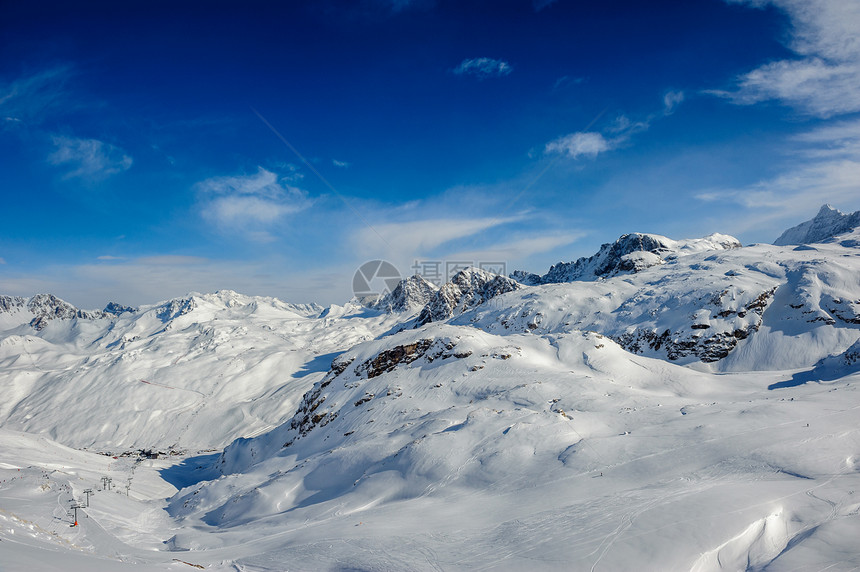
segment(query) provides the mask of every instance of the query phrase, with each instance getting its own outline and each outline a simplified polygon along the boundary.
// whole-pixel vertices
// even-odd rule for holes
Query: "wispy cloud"
[[[434,250],[455,240],[473,236],[489,229],[521,219],[515,216],[503,218],[441,218],[377,224],[371,229],[366,227],[358,230],[352,241],[358,251],[370,253],[376,250],[379,240],[377,234],[383,237],[390,247],[387,255],[400,261],[432,254]]]
[[[664,95],[662,113],[653,113],[641,119],[632,119],[624,114],[620,114],[600,131],[582,131],[576,132],[556,138],[545,145],[544,154],[553,154],[564,155],[573,159],[584,157],[593,159],[599,155],[619,148],[627,144],[634,135],[647,131],[654,120],[671,115],[676,107],[684,100],[684,93],[679,91],[669,91]]]
[[[684,101],[685,95],[683,91],[670,91],[665,94],[663,99],[664,109],[663,111],[664,115],[669,115],[673,113],[678,105]]]
[[[619,142],[613,139],[607,139],[603,134],[596,132],[576,132],[558,138],[546,144],[545,149],[545,153],[550,154],[563,154],[575,159],[583,156],[593,158],[600,154],[615,148],[618,146]]]
[[[730,99],[734,104],[747,105],[773,100],[792,106],[810,115],[826,118],[836,115],[860,111],[860,36],[860,3],[855,1],[813,0],[725,0],[730,3],[746,4],[757,7],[771,4],[785,11],[792,20],[789,47],[798,55],[798,59],[788,59],[767,63],[739,77],[736,90],[711,90],[707,93]]]
[[[469,75],[474,76],[480,80],[496,77],[501,77],[509,75],[514,69],[509,63],[502,60],[484,57],[479,58],[464,59],[457,67],[452,70],[455,75]]]
[[[53,165],[70,169],[63,175],[66,179],[77,178],[91,182],[100,181],[129,169],[133,162],[132,158],[121,149],[115,146],[96,139],[83,139],[67,137],[53,137],[53,143],[56,149],[47,159]]]
[[[267,242],[275,239],[271,232],[272,227],[289,215],[307,208],[312,204],[306,192],[290,185],[275,173],[258,166],[257,174],[249,175],[215,177],[199,182],[195,186],[201,201],[201,214],[203,218],[216,225],[221,231],[241,234],[252,240]]]
[[[579,85],[586,82],[586,78],[582,77],[575,77],[566,75],[557,79],[553,86],[553,90],[559,90],[566,87],[575,85]]]
[[[4,265],[7,264],[5,259],[1,257],[0,258],[0,265]]]
[[[351,164],[348,162],[332,159],[332,162],[335,167],[342,168],[348,168]]]
[[[785,170],[779,175],[742,188],[709,189],[696,194],[699,200],[708,202],[731,201],[750,209],[749,225],[762,224],[769,220],[796,221],[811,217],[824,202],[849,210],[860,208],[860,195],[857,190],[860,179],[860,118],[818,128],[796,136],[793,143],[799,146],[790,153]]]
[[[110,255],[103,255],[97,257],[98,260],[107,261],[112,261],[125,260],[125,258],[123,257],[114,256]]]
[[[0,115],[6,124],[39,123],[50,110],[60,106],[68,107],[69,101],[66,84],[72,73],[71,68],[67,66],[59,66],[47,70],[21,77],[5,83],[0,82]]]
[[[450,255],[452,259],[482,261],[501,261],[509,264],[525,262],[531,256],[551,251],[560,247],[570,245],[585,236],[586,232],[556,233],[528,236],[490,246],[485,248],[460,251]],[[517,268],[508,267],[508,273]]]
[[[546,144],[544,150],[545,154],[562,154],[574,159],[582,157],[594,158],[601,154],[618,148],[627,142],[633,135],[647,130],[650,125],[650,117],[643,120],[634,121],[622,114],[616,117],[614,121],[603,130],[610,136],[594,131],[584,131],[572,133],[558,138]]]

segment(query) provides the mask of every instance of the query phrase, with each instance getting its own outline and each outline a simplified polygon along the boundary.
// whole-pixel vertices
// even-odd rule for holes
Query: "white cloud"
[[[109,255],[103,255],[97,257],[98,260],[109,261],[113,261],[122,260],[126,259],[124,257],[120,257]]]
[[[602,153],[619,148],[629,141],[633,135],[647,131],[657,114],[652,114],[641,120],[632,120],[624,114],[620,114],[603,130],[609,137],[600,132],[590,131],[582,131],[569,134],[558,138],[546,144],[544,150],[545,154],[561,154],[576,159],[583,156],[593,158]],[[674,106],[683,99],[683,93],[677,92],[670,92]],[[670,115],[664,106],[664,115]]]
[[[289,185],[275,173],[258,166],[258,172],[252,175],[215,177],[200,182],[195,185],[201,200],[201,217],[215,224],[221,231],[243,233],[246,238],[260,242],[269,242],[275,239],[270,230],[286,216],[308,208],[311,203],[305,191]]]
[[[577,132],[558,138],[546,144],[545,148],[545,152],[549,154],[564,154],[574,159],[584,156],[594,158],[599,154],[616,148],[619,142],[613,139],[608,139],[598,132]]]
[[[134,161],[121,149],[115,146],[96,139],[82,139],[66,137],[53,137],[53,143],[57,149],[48,157],[48,161],[55,166],[61,166],[69,168],[63,178],[78,178],[90,181],[98,181],[128,170]]]
[[[453,69],[453,73],[457,75],[471,75],[476,77],[481,80],[493,77],[502,77],[510,74],[513,70],[512,66],[507,62],[500,60],[491,58],[481,57],[482,58],[465,59],[460,63],[458,67]]]
[[[670,91],[665,94],[663,99],[664,107],[664,114],[668,115],[672,114],[677,106],[684,101],[685,95],[683,91]]]
[[[352,242],[360,253],[371,254],[380,250],[380,236],[385,242],[386,254],[399,262],[431,254],[436,248],[458,239],[470,237],[488,229],[519,220],[520,216],[501,218],[443,218],[419,220],[407,222],[377,224],[371,228],[366,226],[358,230]]]
[[[0,258],[0,265],[4,265],[7,264],[5,259],[1,257]]]
[[[742,188],[726,189],[710,189],[698,193],[697,198],[705,202],[729,201],[739,204],[751,210],[747,223],[740,221],[738,225],[763,225],[768,221],[795,221],[799,219],[811,218],[822,204],[829,203],[847,210],[857,210],[860,206],[860,119],[825,126],[799,135],[793,140],[801,145],[790,154],[788,165],[780,175]]]
[[[785,11],[792,20],[789,46],[800,58],[768,63],[739,77],[737,89],[733,91],[712,90],[708,93],[728,98],[736,104],[747,105],[772,100],[780,101],[813,116],[825,117],[860,111],[860,36],[860,2],[848,0],[725,0],[731,3],[743,3],[758,7],[771,4]]]
[[[651,117],[641,121],[631,121],[626,115],[620,114],[606,130],[608,132],[616,135],[617,143],[625,141],[634,134],[648,130],[650,126]]]
[[[332,159],[332,162],[334,166],[341,168],[348,168],[350,165],[350,163],[343,161]]]
[[[531,236],[497,244],[484,248],[457,252],[450,255],[452,259],[482,261],[498,261],[505,262],[509,265],[516,262],[525,262],[528,257],[547,252],[562,246],[566,246],[575,242],[585,236],[585,232],[554,234]],[[510,273],[517,268],[510,267],[506,270]]]

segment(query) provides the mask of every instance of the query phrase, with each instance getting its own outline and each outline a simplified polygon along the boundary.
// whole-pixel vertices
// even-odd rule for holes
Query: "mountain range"
[[[846,215],[826,204],[813,219],[786,231],[774,243],[745,246],[727,234],[680,241],[645,233],[627,233],[589,257],[556,264],[542,275],[518,271],[506,277],[470,267],[439,288],[415,275],[372,304],[300,305],[228,291],[198,294],[137,308],[111,303],[102,310],[81,310],[51,295],[0,297],[0,444],[0,479],[23,479],[0,487],[0,545],[13,563],[45,562],[77,545],[87,566],[181,567],[189,564],[225,570],[338,569],[632,569],[749,570],[844,569],[860,566],[856,543],[860,506],[860,434],[856,424],[860,403],[860,212]],[[105,473],[128,483],[127,498],[91,510],[93,522],[74,532],[56,525],[55,501],[76,498]]]

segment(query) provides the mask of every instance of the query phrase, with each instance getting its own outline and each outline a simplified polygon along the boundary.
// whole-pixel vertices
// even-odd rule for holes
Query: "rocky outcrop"
[[[41,330],[45,328],[51,320],[96,319],[106,318],[110,316],[100,311],[89,311],[81,310],[70,304],[50,294],[39,294],[32,297],[27,303],[27,308],[34,316],[30,323],[33,328],[37,330]]]
[[[714,307],[705,313],[710,315],[704,319],[704,312],[695,317],[688,326],[671,331],[667,329],[661,332],[646,328],[637,328],[619,335],[609,336],[631,353],[643,353],[646,348],[656,351],[664,351],[669,361],[675,361],[689,356],[693,356],[706,363],[716,362],[728,356],[741,340],[745,339],[758,330],[761,326],[763,313],[773,299],[776,287],[763,292],[743,307],[736,309],[724,308],[721,304],[724,292],[714,295],[709,304]]]
[[[133,313],[137,311],[137,308],[123,305],[119,304],[115,302],[109,302],[104,309],[103,312],[107,314],[111,314],[115,316],[118,316],[124,313]]]
[[[417,274],[408,278],[401,280],[395,289],[387,294],[371,305],[372,308],[391,313],[409,313],[417,311],[427,305],[440,288]]]
[[[159,308],[156,314],[159,319],[165,323],[169,322],[181,316],[188,314],[196,308],[196,303],[192,296],[187,298],[175,299],[167,302]]]
[[[475,268],[467,268],[455,275],[450,282],[444,284],[422,310],[416,322],[416,328],[431,322],[437,322],[447,319],[479,305],[496,296],[523,288],[522,284],[510,278],[494,274]]]
[[[9,313],[23,309],[26,302],[25,298],[14,296],[1,295],[0,298],[0,312],[5,312]]]
[[[394,370],[401,363],[408,364],[416,360],[424,355],[433,343],[433,339],[423,339],[411,344],[400,345],[381,352],[372,359],[365,362],[356,367],[356,373],[363,375],[370,379]]]

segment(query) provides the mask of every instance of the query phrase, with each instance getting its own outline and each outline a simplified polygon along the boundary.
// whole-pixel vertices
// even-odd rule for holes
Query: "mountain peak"
[[[860,211],[848,214],[842,212],[828,204],[823,204],[814,218],[788,229],[778,238],[773,243],[778,246],[807,244],[821,242],[843,233],[849,232],[860,225]]]
[[[842,214],[840,211],[829,204],[824,204],[820,208],[816,218],[829,215],[836,214]]]
[[[615,242],[603,244],[597,253],[589,257],[583,257],[573,262],[561,262],[551,267],[544,276],[517,271],[511,274],[512,278],[527,285],[569,282],[581,280],[595,280],[628,273],[635,273],[650,267],[662,264],[679,256],[713,250],[725,250],[742,247],[741,243],[732,236],[715,233],[702,238],[675,240],[661,235],[641,233],[629,233],[621,236]]]
[[[428,281],[420,275],[416,274],[400,281],[396,287],[373,304],[373,308],[389,312],[410,312],[418,310],[425,306],[439,289],[436,285]]]
[[[494,274],[478,268],[470,267],[459,272],[448,282],[440,288],[422,310],[417,320],[416,327],[432,322],[436,322],[444,320],[476,306],[498,295],[523,288],[521,284],[511,278]]]
[[[71,320],[76,318],[87,319],[98,319],[108,317],[105,313],[98,311],[89,311],[81,310],[61,299],[51,294],[35,294],[27,303],[27,308],[34,316],[30,323],[33,328],[39,331],[45,328],[51,320],[57,319],[62,320]]]

